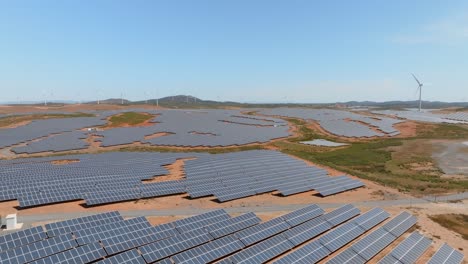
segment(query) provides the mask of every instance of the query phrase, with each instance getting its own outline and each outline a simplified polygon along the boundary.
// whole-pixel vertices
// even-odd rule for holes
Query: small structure
[[[334,142],[322,139],[313,139],[315,140],[307,141],[303,141],[299,143],[304,144],[318,146],[333,147],[337,147],[349,145],[350,144],[344,143],[342,143]]]
[[[17,221],[17,215],[15,214],[10,214],[6,216],[6,230],[14,230],[22,228],[23,223],[18,224]]]

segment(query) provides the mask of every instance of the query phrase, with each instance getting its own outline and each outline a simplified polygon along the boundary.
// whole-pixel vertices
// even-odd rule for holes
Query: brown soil
[[[400,131],[400,134],[395,137],[402,138],[413,137],[417,135],[417,133],[418,123],[417,123],[413,121],[406,121],[394,125],[394,128]]]
[[[202,132],[192,131],[188,133],[198,135],[204,135],[217,136],[216,134],[208,132]]]
[[[249,126],[260,127],[273,127],[273,125],[267,125],[255,124],[245,123],[239,122],[235,122],[224,120],[218,120],[221,122],[229,123],[233,124],[237,124]]]
[[[64,165],[68,164],[77,163],[81,161],[77,159],[65,159],[63,160],[57,160],[51,161],[51,164],[56,165]]]
[[[171,135],[176,133],[162,132],[157,132],[159,133],[155,133],[144,137],[145,140],[147,140],[160,137]]]
[[[180,180],[185,178],[185,172],[184,167],[185,161],[192,160],[196,159],[194,158],[186,158],[182,159],[177,159],[175,163],[168,165],[162,166],[165,168],[169,171],[169,174],[155,177],[151,180],[147,180],[143,182],[145,183],[154,182],[162,182],[167,181]]]
[[[16,128],[27,125],[28,124],[32,122],[31,120],[15,122],[16,121],[12,120],[13,123],[12,124],[0,127],[0,129],[7,129]]]

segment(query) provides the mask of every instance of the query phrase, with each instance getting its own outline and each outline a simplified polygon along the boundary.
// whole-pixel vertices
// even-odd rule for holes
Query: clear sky
[[[121,96],[134,100],[180,94],[191,94],[204,99],[268,102],[330,102],[354,100],[417,100],[416,85],[410,74],[414,72],[425,84],[422,97],[427,100],[456,101],[468,101],[468,1],[394,0],[344,1],[320,0],[147,0],[75,0],[39,1],[0,0],[0,101],[56,99],[73,100],[91,100]]]

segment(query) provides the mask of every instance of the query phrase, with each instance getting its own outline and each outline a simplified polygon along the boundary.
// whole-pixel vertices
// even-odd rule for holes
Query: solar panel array
[[[208,263],[217,261],[219,263],[262,263],[275,259],[275,263],[315,263],[327,257],[333,252],[354,240],[388,218],[389,214],[382,209],[376,208],[361,214],[357,208],[351,205],[346,205],[327,213],[316,205],[311,205],[262,223],[254,213],[247,213],[233,218],[223,209],[217,210],[159,225],[153,227],[143,216],[124,220],[118,212],[108,212],[50,224],[20,231],[0,237],[0,264],[23,263],[99,263],[103,264],[140,263]],[[341,258],[341,262],[337,262],[336,257],[331,259],[330,263],[364,263],[369,260],[398,236],[403,234],[413,223],[414,217],[405,212],[386,223],[353,245],[350,249],[364,248],[360,253],[350,250],[343,251],[347,258]],[[414,232],[387,255],[401,262],[385,262],[386,256],[381,263],[409,263],[422,254],[430,241]],[[432,258],[429,263],[461,263],[464,255],[445,244]],[[382,234],[387,234],[391,239],[382,239]],[[369,246],[377,250],[368,251]]]
[[[155,182],[145,184],[141,181],[151,179],[158,175],[164,175],[169,172],[162,166],[174,163],[177,159],[195,156],[194,154],[174,153],[146,153],[126,152],[114,153],[110,152],[101,154],[91,154],[31,159],[21,159],[0,161],[2,168],[0,172],[0,201],[18,199],[21,207],[26,207],[82,199],[89,199],[90,204],[105,203],[139,198],[143,196],[157,196],[155,189],[161,192],[168,189],[175,190],[169,185],[177,185],[178,181],[161,183]],[[79,162],[60,165],[50,164],[56,160],[79,160]],[[128,197],[129,194],[135,194],[131,191],[139,191],[134,197]],[[199,156],[204,154],[195,154]]]
[[[162,110],[133,109],[115,111],[93,112],[97,117],[59,118],[33,121],[29,124],[14,128],[0,129],[0,148],[11,146],[27,142],[27,146],[18,146],[12,149],[17,153],[35,153],[49,151],[56,152],[88,148],[88,144],[83,139],[88,135],[80,129],[105,125],[108,116],[130,111],[147,112],[158,116],[152,120],[153,125],[145,127],[127,127],[108,129],[95,134],[104,137],[99,139],[102,146],[115,146],[139,142],[152,145],[167,146],[192,147],[202,146],[207,147],[241,145],[255,143],[267,142],[273,139],[289,136],[287,122],[278,118],[244,115],[238,110]],[[394,136],[400,133],[394,126],[402,120],[383,116],[373,117],[342,110],[322,109],[274,108],[261,110],[261,114],[316,120],[326,130],[335,135],[347,137],[371,137]],[[460,112],[448,114],[435,114],[430,112],[400,111],[386,110],[373,112],[379,114],[394,115],[399,117],[417,121],[455,123],[468,123],[468,113]],[[151,138],[147,136],[159,135]]]
[[[417,121],[435,123],[468,123],[468,113],[464,112],[456,112],[448,114],[433,113],[427,110],[421,112],[416,109],[410,109],[406,110],[382,110],[372,111],[372,113],[392,116],[396,116],[400,118]]]
[[[241,114],[240,111],[230,110],[164,110],[151,113],[160,115],[154,119],[155,125],[147,127],[129,127],[112,129],[96,133],[104,137],[100,139],[102,146],[112,146],[132,143],[137,141],[154,145],[164,146],[195,147],[201,146],[208,147],[239,145],[259,142],[267,142],[273,139],[289,136],[287,123],[283,120],[271,118],[260,119],[250,116]],[[166,133],[165,135],[148,139],[147,136],[153,135],[159,133]]]
[[[26,153],[30,154],[35,153],[52,151],[56,152],[83,149],[89,146],[84,140],[89,135],[80,129],[103,126],[109,116],[131,111],[144,112],[158,116],[152,120],[153,125],[142,127],[125,127],[108,129],[93,133],[104,138],[99,139],[102,146],[113,146],[140,142],[153,145],[170,146],[184,146],[189,147],[204,146],[208,147],[221,146],[241,145],[253,143],[267,142],[273,139],[289,136],[287,123],[282,119],[258,117],[243,114],[238,110],[163,110],[134,109],[130,110],[122,110],[98,112],[93,112],[97,117],[59,118],[33,121],[29,124],[14,128],[0,129],[0,148],[11,146],[27,142],[27,146],[16,146],[12,150],[19,154]],[[162,133],[166,135],[158,137],[146,138],[149,136]]]
[[[345,137],[371,137],[394,136],[400,134],[398,130],[394,128],[395,124],[402,122],[401,120],[387,117],[380,117],[376,118],[347,111],[328,109],[311,109],[289,108],[273,108],[260,111],[261,114],[272,116],[281,116],[294,118],[298,118],[306,120],[314,120],[318,122],[322,128],[332,134]]]
[[[249,151],[216,155],[208,155],[195,160],[187,161],[185,165],[187,191],[192,198],[214,195],[219,201],[223,202],[263,193],[277,191],[285,196],[312,190],[316,190],[324,196],[330,195],[363,186],[363,183],[345,176],[337,177],[330,177],[325,170],[309,166],[304,162],[273,151]]]
[[[37,141],[30,142],[27,146],[17,147],[12,148],[12,151],[18,154],[29,153],[29,154],[41,152],[55,152],[73,150],[86,149],[90,145],[83,140],[87,138],[88,133],[83,131],[73,131],[71,132],[65,132],[61,134],[57,135],[53,135],[44,139]]]
[[[329,261],[326,263],[334,264],[357,263],[365,263],[371,259],[415,224],[418,219],[407,212],[403,212],[383,225],[355,243],[345,250],[341,252]]]
[[[383,259],[379,261],[379,264],[410,264],[415,263],[418,258],[428,249],[432,242],[431,240],[425,237],[417,232],[413,232],[412,234],[403,241],[387,255]]]
[[[0,161],[2,168],[0,172],[0,201],[13,200],[18,199],[21,208],[84,199],[89,206],[145,198],[187,193],[193,198],[210,195],[214,195],[222,202],[267,192],[278,191],[285,196],[306,191],[316,190],[324,196],[363,186],[363,183],[345,176],[337,177],[330,177],[325,170],[310,166],[304,162],[275,151],[247,151],[234,153],[220,154],[188,153],[147,153],[127,152],[75,155],[57,157]],[[143,182],[168,173],[163,166],[174,163],[177,159],[195,157],[197,159],[185,161],[186,179],[155,182]],[[50,163],[57,160],[79,160],[79,162],[60,165],[54,165]]]
[[[463,262],[464,257],[462,253],[456,250],[445,243],[444,243],[431,258],[428,263],[429,264],[437,264],[442,263],[459,264]]]
[[[97,117],[76,117],[72,118],[61,118],[53,119],[35,120],[26,125],[14,128],[0,129],[0,148],[6,147],[21,143],[55,134],[74,131],[83,128],[103,125],[107,122]],[[63,143],[63,141],[59,141],[56,143]]]

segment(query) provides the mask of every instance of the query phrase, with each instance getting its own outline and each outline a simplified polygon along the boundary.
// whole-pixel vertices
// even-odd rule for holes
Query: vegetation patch
[[[463,239],[468,240],[468,215],[462,214],[439,214],[441,215],[437,215],[429,216],[430,219],[444,227],[461,235]]]
[[[446,179],[440,177],[442,173],[433,163],[431,155],[433,149],[426,139],[457,139],[461,137],[468,138],[468,129],[455,125],[444,125],[422,124],[422,128],[415,137],[402,139],[398,138],[384,138],[361,142],[354,142],[350,146],[338,149],[306,146],[295,142],[300,141],[317,138],[328,138],[319,134],[304,125],[303,121],[293,120],[288,120],[298,126],[299,137],[273,143],[281,151],[315,163],[322,164],[347,173],[407,192],[422,195],[442,193],[450,191],[462,191],[468,189],[468,180]]]
[[[109,127],[120,127],[137,126],[141,125],[148,124],[149,121],[154,118],[154,116],[150,114],[146,113],[130,112],[126,112],[116,115],[112,116],[108,119],[110,123],[106,126]]]

